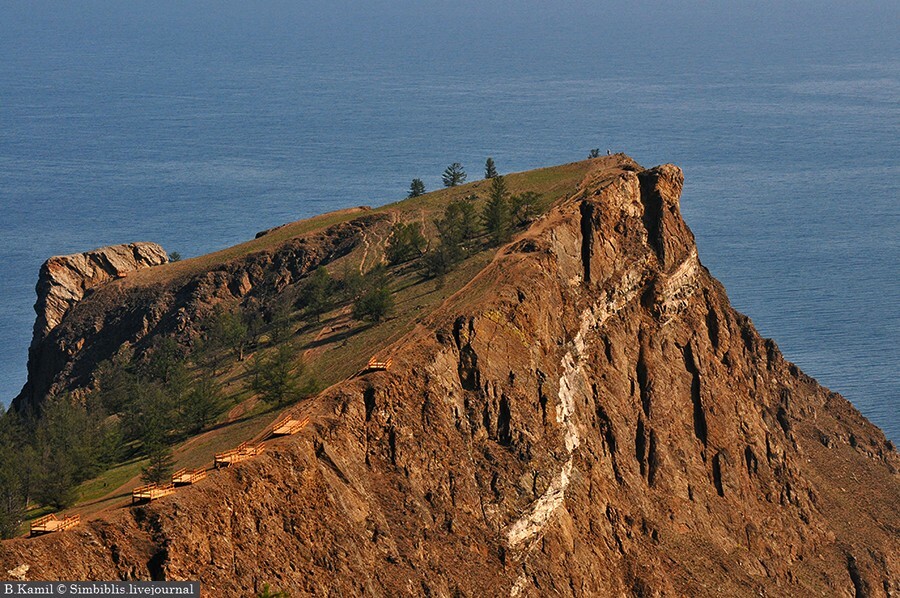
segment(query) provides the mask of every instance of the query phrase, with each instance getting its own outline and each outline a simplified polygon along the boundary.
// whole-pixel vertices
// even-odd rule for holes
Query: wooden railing
[[[59,531],[63,531],[75,526],[80,522],[80,515],[76,514],[66,516],[62,519],[58,519],[55,514],[48,514],[33,521],[30,526],[30,535],[37,535]]]
[[[388,370],[392,365],[392,356],[385,361],[377,361],[374,357],[367,363],[367,369],[373,371],[384,370]]]
[[[192,469],[182,468],[172,474],[171,483],[163,484],[152,483],[136,487],[132,491],[132,504],[152,501],[174,493],[178,485],[193,484],[207,477],[208,473],[205,469]],[[215,468],[228,467],[260,454],[265,450],[265,444],[244,442],[234,449],[215,454]],[[30,526],[30,535],[36,535],[69,529],[80,523],[80,515],[71,515],[60,519],[54,514],[48,514],[33,521]],[[273,426],[271,436],[294,435],[310,423],[310,417],[306,415],[301,417],[292,414],[279,419]],[[389,359],[385,362],[378,362],[373,359],[367,364],[367,369],[384,370],[391,366],[393,360]]]
[[[186,485],[193,484],[203,479],[207,476],[207,471],[204,469],[197,469],[193,470],[187,469],[181,469],[172,474],[172,483],[175,485]]]
[[[310,421],[308,415],[301,418],[291,415],[289,415],[276,422],[273,426],[272,433],[273,436],[293,435],[303,429]]]
[[[374,357],[372,357],[364,368],[355,375],[359,376],[369,372],[380,371],[387,371],[392,365],[392,356],[385,361],[379,361]]]
[[[245,441],[235,449],[215,454],[215,468],[228,467],[237,463],[241,462],[259,454],[264,450],[264,445],[260,444],[251,444]]]
[[[173,483],[159,485],[155,483],[137,487],[132,490],[132,504],[139,502],[145,501],[149,502],[171,494],[175,492],[175,488]]]

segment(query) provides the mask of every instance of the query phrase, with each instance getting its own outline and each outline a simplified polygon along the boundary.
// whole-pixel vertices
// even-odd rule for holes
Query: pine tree
[[[402,263],[413,259],[421,255],[427,244],[427,241],[421,231],[421,226],[417,223],[407,223],[397,222],[392,228],[391,234],[385,249],[385,256],[389,263],[394,264]]]
[[[442,176],[442,180],[445,187],[453,187],[462,184],[466,179],[466,174],[461,164],[456,162],[446,168]]]
[[[493,179],[489,193],[489,197],[482,210],[482,221],[494,244],[499,244],[508,239],[511,220],[507,186],[502,175]]]
[[[378,286],[371,289],[358,298],[354,304],[352,313],[354,318],[358,320],[367,320],[375,322],[379,322],[386,318],[393,311],[394,305],[393,297],[389,289],[385,286]]]
[[[149,461],[147,465],[142,470],[142,480],[146,483],[151,483],[162,484],[170,481],[172,472],[174,467],[174,461],[171,448],[163,442],[154,442],[145,446]]]
[[[456,250],[442,242],[438,246],[431,248],[424,258],[422,264],[422,273],[425,278],[434,278],[442,276],[451,270],[453,265],[462,259],[461,251]]]
[[[467,242],[478,234],[478,226],[474,202],[463,200],[452,200],[444,209],[443,218],[435,222],[441,239],[441,245],[431,250],[426,257],[425,271],[426,277],[433,277],[445,273],[453,265],[466,257],[469,250]]]
[[[251,390],[259,395],[263,401],[276,405],[282,405],[293,402],[306,397],[313,393],[315,385],[310,379],[305,385],[300,383],[305,370],[304,364],[295,362],[294,358],[295,350],[290,344],[278,346],[269,356],[262,357],[257,355],[252,358],[248,367]]]
[[[239,361],[243,361],[245,349],[249,344],[251,338],[249,329],[241,313],[235,313],[224,311],[216,315],[207,334],[210,347],[215,350],[221,347],[226,347],[232,349]]]
[[[112,359],[101,362],[98,366],[95,377],[98,382],[97,396],[104,410],[109,414],[122,414],[135,395],[135,387],[140,383],[132,363],[134,351],[129,348],[123,348]]]
[[[81,404],[76,403],[70,396],[50,397],[45,404],[34,434],[37,468],[35,479],[35,497],[40,503],[60,509],[74,502],[76,485],[97,472],[101,456],[99,449],[102,436],[102,428],[98,419]]]
[[[7,539],[17,535],[21,524],[24,518],[27,496],[26,479],[28,473],[26,469],[27,460],[22,449],[24,442],[22,430],[14,415],[8,412],[0,415],[0,539]]]
[[[172,381],[179,374],[178,370],[184,367],[184,359],[177,341],[171,337],[165,337],[155,343],[152,352],[150,359],[145,368],[146,374],[150,377],[166,384]]]
[[[420,178],[414,178],[411,183],[409,188],[408,197],[411,198],[418,197],[424,194],[426,191],[424,183]]]
[[[269,339],[272,344],[278,344],[288,336],[291,331],[291,325],[292,321],[291,317],[294,303],[282,299],[276,299],[268,314],[269,332]],[[303,305],[303,290],[301,290],[298,304]]]
[[[187,393],[185,404],[182,411],[183,427],[188,433],[195,433],[200,431],[207,425],[213,422],[222,411],[221,400],[221,387],[209,373],[202,373]]]
[[[537,204],[540,199],[540,195],[532,191],[528,191],[517,195],[513,195],[510,200],[510,210],[514,225],[519,226],[523,225],[530,221],[535,216],[537,209]]]
[[[490,179],[494,178],[498,176],[498,172],[496,169],[494,161],[492,157],[488,157],[485,164],[485,179]]]
[[[307,278],[302,287],[298,304],[303,305],[308,313],[317,321],[319,321],[320,316],[332,307],[333,299],[334,282],[326,268],[320,266]]]
[[[21,484],[21,477],[18,467],[19,456],[12,447],[0,446],[0,540],[15,537],[24,518],[25,508]]]

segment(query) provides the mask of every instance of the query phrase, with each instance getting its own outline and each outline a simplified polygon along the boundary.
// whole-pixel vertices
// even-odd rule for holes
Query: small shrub
[[[368,291],[358,298],[354,304],[353,309],[353,317],[358,320],[366,320],[376,322],[382,321],[392,313],[394,306],[394,302],[391,292],[385,287],[377,287]]]

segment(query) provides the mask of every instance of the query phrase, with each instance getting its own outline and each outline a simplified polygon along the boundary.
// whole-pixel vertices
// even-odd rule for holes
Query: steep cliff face
[[[269,583],[298,595],[569,596],[795,595],[884,596],[900,592],[900,487],[897,454],[879,430],[864,420],[849,404],[785,362],[773,341],[760,338],[748,319],[731,309],[724,291],[700,263],[692,235],[679,214],[682,171],[670,165],[644,171],[626,164],[594,173],[577,193],[555,207],[500,253],[491,265],[381,357],[393,356],[394,368],[337,384],[304,406],[314,422],[298,436],[275,442],[261,457],[151,506],[120,511],[63,534],[2,544],[0,572],[27,565],[32,579],[129,578],[200,579],[210,595],[247,596]]]
[[[28,364],[29,378],[20,396],[14,400],[14,405],[19,405],[23,398],[33,394],[37,373],[45,370],[42,366],[44,347],[49,335],[61,323],[68,312],[89,292],[105,284],[139,270],[167,263],[169,258],[162,247],[154,243],[140,242],[105,247],[83,253],[51,257],[41,266],[36,287],[37,300],[34,307],[36,314],[32,341],[29,349]]]
[[[141,350],[158,335],[173,334],[187,344],[196,336],[201,322],[219,303],[252,300],[276,294],[316,267],[348,252],[359,243],[364,230],[383,219],[383,215],[364,215],[350,221],[332,226],[321,232],[292,239],[271,250],[255,252],[232,259],[213,268],[149,280],[131,280],[139,276],[121,277],[144,266],[167,261],[165,253],[155,244],[122,245],[77,255],[51,259],[42,267],[38,287],[37,319],[34,338],[29,353],[28,379],[22,391],[11,403],[17,409],[39,404],[49,394],[89,387],[96,364],[112,357],[125,344]],[[90,301],[80,301],[88,290],[92,291]],[[134,254],[134,261],[128,261],[125,256]]]
[[[32,347],[45,340],[51,330],[57,326],[71,307],[82,299],[88,290],[137,270],[167,263],[169,259],[162,247],[154,243],[139,242],[106,247],[83,253],[52,257],[41,266],[37,287],[36,317]]]

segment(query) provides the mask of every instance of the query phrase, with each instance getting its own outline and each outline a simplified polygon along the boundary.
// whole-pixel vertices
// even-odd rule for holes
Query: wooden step
[[[207,471],[204,469],[181,469],[172,474],[172,483],[175,485],[188,485],[193,484],[203,479],[207,476]]]
[[[145,501],[150,502],[171,494],[175,493],[175,487],[173,483],[161,485],[153,483],[134,488],[132,492],[132,504]]]
[[[304,428],[310,421],[308,415],[301,418],[293,416],[287,416],[274,424],[272,432],[272,435],[276,436],[291,435],[295,434]]]
[[[54,514],[49,514],[33,521],[30,526],[30,533],[32,536],[66,530],[72,528],[80,522],[80,515],[76,514],[66,516],[60,519]]]

